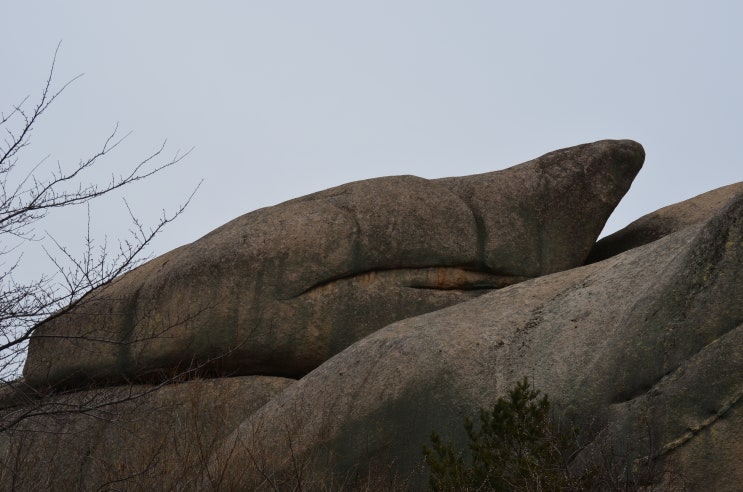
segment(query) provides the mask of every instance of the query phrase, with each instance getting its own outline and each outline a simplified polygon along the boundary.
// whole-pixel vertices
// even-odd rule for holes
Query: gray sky
[[[55,78],[58,85],[83,72],[42,121],[23,160],[31,165],[49,153],[49,163],[67,165],[96,150],[118,121],[122,132],[134,132],[99,170],[105,178],[144,156],[167,138],[169,151],[196,149],[180,166],[125,192],[129,204],[145,222],[154,222],[161,210],[175,208],[203,177],[204,182],[185,215],[162,235],[153,250],[158,254],[193,240],[242,213],[345,182],[384,175],[412,174],[428,178],[479,173],[504,168],[562,147],[607,138],[632,138],[646,146],[646,164],[604,232],[609,233],[652,210],[743,179],[741,156],[743,101],[743,3],[738,1],[510,2],[484,1],[247,1],[243,2],[149,1],[6,2],[2,9],[0,103],[3,112],[27,95],[39,95],[57,42],[62,41]],[[127,233],[126,211],[119,195],[92,207],[93,231],[115,237]],[[72,247],[81,246],[80,235],[86,221],[84,209],[55,216],[41,226]]]

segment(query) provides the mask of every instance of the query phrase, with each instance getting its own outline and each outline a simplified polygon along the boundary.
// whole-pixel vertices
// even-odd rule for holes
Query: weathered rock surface
[[[199,240],[145,264],[89,298],[71,315],[46,324],[38,334],[73,338],[33,338],[25,372],[28,391],[0,392],[0,425],[24,417],[11,431],[0,432],[0,488],[18,490],[72,489],[183,490],[273,490],[281,476],[308,489],[346,489],[358,475],[370,489],[389,489],[403,481],[413,489],[425,486],[421,449],[433,429],[466,449],[463,419],[490,405],[525,377],[549,396],[559,413],[581,425],[585,445],[574,465],[608,457],[644,476],[651,490],[738,490],[743,480],[743,302],[743,182],[651,213],[596,244],[584,266],[599,231],[642,163],[642,147],[630,141],[604,141],[554,152],[507,170],[476,176],[431,180],[402,176],[348,184],[243,216]],[[158,378],[196,365],[200,376],[215,378],[162,386],[140,385],[105,387],[109,380]],[[100,387],[61,394],[53,393],[91,381]],[[297,375],[300,380],[240,374]],[[52,397],[34,400],[35,390],[52,391]]]
[[[394,323],[350,346],[277,396],[245,421],[213,459],[224,468],[225,462],[246,463],[246,454],[263,456],[269,473],[289,463],[331,460],[342,477],[351,470],[387,472],[392,462],[399,476],[406,477],[420,464],[422,443],[427,442],[432,428],[466,448],[463,418],[494,401],[525,376],[543,390],[563,413],[581,424],[593,444],[583,452],[587,459],[607,442],[618,456],[627,456],[641,467],[643,457],[652,456],[654,483],[699,490],[734,491],[743,483],[743,469],[740,465],[743,389],[743,197],[741,193],[705,221],[694,223],[661,239],[594,264],[530,280],[439,311]],[[285,439],[276,439],[280,435],[291,436],[291,451]]]
[[[194,490],[196,482],[208,478],[203,475],[204,465],[209,456],[239,423],[295,380],[260,376],[241,377],[191,381],[159,387],[148,385],[123,386],[83,391],[56,397],[35,406],[18,407],[3,414],[0,425],[4,425],[14,418],[24,418],[13,430],[0,433],[0,488],[4,490],[33,491],[46,490]]]
[[[24,376],[27,383],[37,387],[59,384],[69,387],[85,387],[91,381],[149,380],[199,364],[216,375],[257,374],[299,377],[305,374],[355,341],[392,322],[460,303],[492,290],[529,278],[582,265],[603,225],[643,164],[644,152],[640,144],[625,140],[597,142],[561,150],[506,170],[469,177],[427,180],[411,176],[388,177],[347,184],[242,216],[193,243],[155,259],[86,298],[80,307],[41,326],[31,341]]]

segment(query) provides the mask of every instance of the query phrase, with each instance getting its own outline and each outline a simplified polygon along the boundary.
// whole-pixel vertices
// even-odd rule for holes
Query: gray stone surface
[[[24,376],[30,386],[63,385],[70,388],[123,380],[157,380],[197,364],[214,375],[255,374],[301,377],[355,341],[392,322],[460,303],[492,290],[533,277],[581,265],[612,210],[627,190],[644,161],[644,149],[634,141],[600,141],[560,150],[506,170],[468,177],[427,180],[411,176],[388,177],[352,183],[243,215],[193,243],[154,259],[84,299],[80,307],[41,326],[31,340]]]
[[[421,449],[433,429],[465,447],[463,418],[492,403],[525,376],[546,393],[565,417],[575,419],[588,433],[583,437],[594,443],[583,452],[586,459],[595,459],[597,450],[608,442],[615,452],[641,464],[643,457],[653,456],[654,481],[677,489],[684,485],[700,490],[738,491],[743,478],[740,460],[741,397],[743,393],[743,302],[743,196],[739,196],[707,220],[689,226],[653,242],[593,264],[523,282],[446,309],[394,323],[357,342],[291,386],[246,420],[227,443],[240,442],[242,451],[232,456],[234,463],[245,463],[245,453],[264,456],[272,471],[284,469],[289,462],[332,461],[340,477],[352,470],[389,472],[388,463],[394,463],[398,476],[407,476],[420,465]],[[223,450],[212,457],[221,464],[227,459]],[[291,452],[285,439],[275,439],[280,433],[291,438]]]
[[[642,147],[630,141],[605,141],[558,151],[506,170],[475,176],[432,180],[403,176],[352,183],[248,214],[196,241],[145,264],[89,298],[74,313],[44,326],[38,334],[69,338],[33,338],[23,391],[0,391],[0,423],[26,416],[12,431],[0,433],[0,487],[13,490],[74,489],[280,490],[300,481],[305,489],[347,489],[357,476],[371,489],[424,488],[421,447],[434,429],[465,449],[464,418],[491,404],[525,377],[549,396],[560,416],[580,424],[586,446],[574,461],[589,463],[613,455],[647,478],[651,490],[740,490],[743,431],[743,184],[732,185],[654,212],[600,242],[582,267],[607,216],[629,186],[643,159]],[[205,379],[165,386],[131,401],[121,401],[156,388],[150,385],[104,386],[125,377],[159,380],[196,364]],[[94,382],[101,386],[34,400],[34,391],[82,386]],[[267,376],[224,377],[246,373],[298,375],[299,381]]]
[[[0,426],[15,418],[24,417],[12,430],[0,432],[0,489],[19,491],[62,490],[195,490],[195,482],[205,478],[203,471],[206,460],[238,424],[294,380],[274,377],[248,376],[191,381],[159,387],[148,385],[132,385],[89,390],[55,397],[33,405],[4,410],[0,420]]]

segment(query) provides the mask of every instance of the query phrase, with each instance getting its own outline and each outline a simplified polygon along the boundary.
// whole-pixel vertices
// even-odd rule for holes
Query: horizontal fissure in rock
[[[382,282],[409,288],[433,290],[491,290],[503,288],[533,278],[529,276],[506,275],[493,272],[486,272],[462,266],[430,266],[432,267],[409,268],[398,268],[370,270],[333,278],[316,284],[297,295],[283,300],[288,300],[298,298],[344,282],[357,282],[363,284],[370,284],[374,282]]]

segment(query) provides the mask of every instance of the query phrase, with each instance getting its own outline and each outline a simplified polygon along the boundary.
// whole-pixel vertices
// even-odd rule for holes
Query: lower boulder
[[[204,474],[209,457],[241,422],[283,389],[292,384],[295,380],[273,377],[247,376],[241,377],[191,381],[160,386],[142,385],[112,387],[76,392],[5,408],[0,423],[3,427],[15,422],[11,429],[0,432],[0,489],[29,491],[52,490],[194,490],[196,482],[211,478]],[[220,477],[212,477],[216,488]]]

